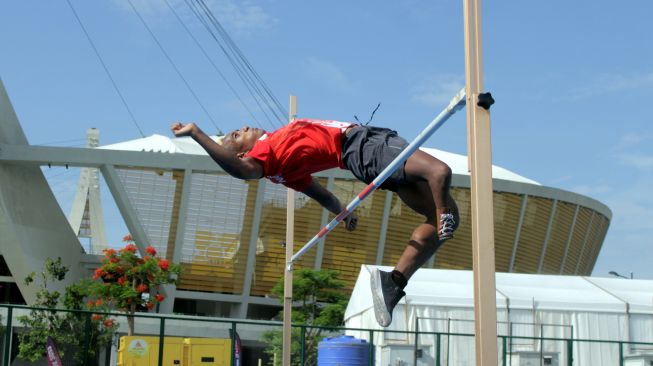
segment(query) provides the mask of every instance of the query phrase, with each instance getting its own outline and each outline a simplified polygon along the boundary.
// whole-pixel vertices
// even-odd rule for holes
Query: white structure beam
[[[259,238],[259,231],[265,195],[266,180],[259,180],[257,183],[257,189],[254,210],[252,220],[252,224],[248,246],[247,265],[244,278],[243,289],[243,295],[248,297],[251,293],[251,290],[254,272],[256,265],[256,258],[257,246]],[[238,315],[241,318],[246,318],[249,303],[244,302],[239,306]]]
[[[100,168],[104,165],[119,166],[126,166],[134,168],[141,168],[171,170],[182,170],[189,169],[203,171],[222,171],[209,156],[201,156],[186,154],[176,154],[157,152],[108,150],[100,149],[19,145],[14,145],[0,140],[0,160],[9,163],[43,165],[90,167]]]
[[[178,210],[177,213],[173,212],[173,215],[177,214],[177,222],[175,230],[174,247],[173,253],[171,258],[173,263],[181,263],[183,250],[187,214],[189,203],[190,192],[192,185],[192,171],[189,169],[185,169],[181,183],[178,179],[176,184],[182,184]],[[173,313],[174,307],[174,299],[177,297],[176,292],[176,286],[172,285],[164,285],[163,288],[168,297],[168,301],[165,301],[160,304],[158,311],[162,313]]]

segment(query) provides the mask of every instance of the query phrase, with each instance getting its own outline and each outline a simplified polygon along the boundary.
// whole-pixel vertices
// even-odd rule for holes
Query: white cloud
[[[622,150],[639,145],[651,137],[644,134],[627,134],[622,136],[618,142],[613,146],[613,150],[616,151]]]
[[[628,233],[623,231],[619,232],[613,232],[616,225],[611,225],[610,230],[606,238],[593,271],[593,275],[607,277],[609,271],[616,271],[621,274],[628,276],[631,271],[635,279],[653,279],[653,266],[651,266],[651,248],[653,248],[653,240],[648,232],[639,231],[634,234]]]
[[[460,75],[446,74],[442,75],[438,75],[427,78],[413,89],[413,93],[412,100],[417,103],[432,107],[436,107],[448,103],[455,94],[459,92],[461,88],[465,85],[464,77]]]
[[[604,74],[596,76],[588,85],[571,89],[568,93],[567,98],[562,99],[577,100],[584,99],[600,95],[607,94],[629,90],[649,87],[653,86],[653,72],[626,75],[618,74]]]
[[[323,60],[319,60],[315,58],[310,57],[302,61],[302,73],[308,78],[317,81],[322,84],[337,90],[350,90],[354,87],[354,83],[350,80],[342,70],[335,65],[329,62]]]
[[[602,185],[578,185],[571,187],[571,191],[579,194],[584,195],[591,197],[598,195],[605,194],[611,192],[612,190],[610,186],[604,184]]]
[[[653,167],[653,154],[650,147],[653,139],[651,135],[646,133],[641,134],[629,134],[623,135],[619,141],[611,149],[615,152],[615,156],[622,165],[633,167],[646,171],[650,171]],[[641,151],[645,149],[645,153]]]
[[[612,210],[612,218],[608,234],[606,238],[594,271],[598,275],[606,275],[609,270],[624,271],[633,271],[638,278],[653,278],[653,271],[650,263],[653,250],[653,236],[651,223],[653,223],[653,197],[650,193],[653,182],[653,175],[649,175],[634,177],[622,177],[622,183],[620,188],[609,193],[600,199]]]
[[[561,176],[551,179],[550,183],[547,185],[554,186],[558,186],[565,182],[568,182],[572,180],[574,176],[570,175],[564,175],[566,176]]]
[[[632,230],[640,230],[651,236],[651,223],[653,223],[653,197],[650,193],[653,186],[653,176],[649,175],[635,178],[630,178],[624,177],[622,187],[608,195],[605,200],[607,204],[613,212],[613,223],[615,224],[614,231],[624,230],[624,234],[638,234]]]
[[[628,166],[632,166],[638,168],[638,169],[649,170],[653,169],[653,155],[633,154],[622,154],[618,156],[621,163]]]

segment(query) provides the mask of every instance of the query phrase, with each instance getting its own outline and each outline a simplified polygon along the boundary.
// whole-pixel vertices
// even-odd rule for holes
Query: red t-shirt
[[[245,155],[255,159],[262,164],[265,177],[275,183],[281,184],[298,191],[304,191],[311,182],[311,174],[317,172],[337,167],[345,168],[341,161],[342,147],[342,136],[344,131],[352,123],[326,120],[298,119],[272,133],[268,133],[259,139],[251,150]]]

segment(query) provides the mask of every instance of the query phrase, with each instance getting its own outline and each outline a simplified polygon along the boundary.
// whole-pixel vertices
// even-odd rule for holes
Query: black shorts
[[[393,130],[370,126],[356,126],[348,130],[343,140],[342,153],[342,160],[347,169],[351,171],[355,177],[364,182],[370,184],[409,144]],[[405,168],[405,161],[391,174],[379,188],[389,190],[396,192],[399,185],[406,183]]]

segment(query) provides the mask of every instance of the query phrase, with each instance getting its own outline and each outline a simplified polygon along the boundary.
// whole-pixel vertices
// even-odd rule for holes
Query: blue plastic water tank
[[[358,339],[351,336],[342,336],[333,338],[324,338],[318,345],[318,349],[317,366],[368,366],[369,362],[369,346],[366,340]]]

